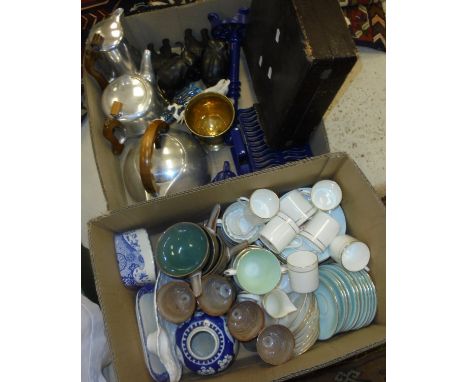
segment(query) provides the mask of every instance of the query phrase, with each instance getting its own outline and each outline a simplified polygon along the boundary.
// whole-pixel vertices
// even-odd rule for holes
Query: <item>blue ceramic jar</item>
[[[176,331],[176,343],[186,367],[192,371],[200,375],[210,375],[215,374],[224,370],[234,361],[238,350],[238,342],[231,335],[228,330],[225,316],[216,317],[210,316],[198,310],[191,319],[179,325]]]

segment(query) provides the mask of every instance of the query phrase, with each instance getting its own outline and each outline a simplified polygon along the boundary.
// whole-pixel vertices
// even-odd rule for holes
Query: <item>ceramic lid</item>
[[[153,93],[151,86],[143,79],[139,76],[127,74],[119,77],[110,83],[104,90],[102,96],[102,107],[105,114],[110,115],[111,108],[114,101],[122,102],[121,116],[117,118],[120,122],[131,121],[137,119],[145,115],[151,105]]]
[[[119,18],[123,15],[123,8],[117,8],[112,14],[112,15],[98,24],[96,26],[91,32],[88,39],[92,39],[95,33],[99,33],[103,38],[103,40],[100,46],[100,51],[108,51],[114,49],[121,41],[123,39],[124,33],[122,25]]]

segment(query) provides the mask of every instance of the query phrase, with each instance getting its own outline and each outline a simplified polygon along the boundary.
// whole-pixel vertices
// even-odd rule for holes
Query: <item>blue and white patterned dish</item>
[[[149,285],[139,289],[136,296],[136,313],[142,347],[147,368],[152,378],[158,382],[169,382],[170,378],[164,366],[156,355],[148,351],[147,340],[148,335],[156,330],[156,320],[153,299],[154,301],[154,286]]]
[[[192,371],[200,375],[210,375],[218,373],[226,369],[234,360],[237,354],[238,348],[238,342],[231,335],[227,327],[227,322],[225,316],[216,317],[210,316],[198,310],[191,319],[179,325],[176,331],[176,341],[179,353],[186,367]]]
[[[114,235],[114,242],[118,265],[120,274],[123,284],[127,287],[133,288],[154,283],[156,278],[154,261],[151,246],[148,235],[145,229],[138,229]]]

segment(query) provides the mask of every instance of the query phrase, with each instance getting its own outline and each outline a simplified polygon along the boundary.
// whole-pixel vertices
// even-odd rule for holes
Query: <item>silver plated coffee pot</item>
[[[132,47],[125,37],[121,19],[123,15],[123,8],[118,8],[107,18],[96,24],[91,30],[88,37],[85,48],[85,57],[84,62],[86,70],[95,78],[102,88],[120,75],[136,73],[137,69],[135,63],[140,61],[139,52]]]

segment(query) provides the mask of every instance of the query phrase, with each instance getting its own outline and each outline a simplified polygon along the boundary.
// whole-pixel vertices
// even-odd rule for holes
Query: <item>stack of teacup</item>
[[[190,222],[180,222],[173,225],[164,232],[159,239],[157,244],[155,256],[156,265],[160,271],[171,277],[178,278],[189,278],[195,297],[201,296],[202,291],[202,276],[207,276],[213,274],[221,274],[226,268],[232,256],[249,244],[247,242],[243,242],[234,247],[228,248],[216,232],[216,222],[221,209],[218,203],[213,208],[208,222],[203,225]]]

